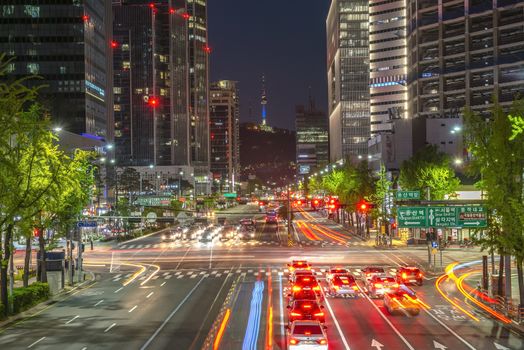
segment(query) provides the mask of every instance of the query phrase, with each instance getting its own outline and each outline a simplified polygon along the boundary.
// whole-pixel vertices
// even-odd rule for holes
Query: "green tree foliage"
[[[445,154],[439,151],[436,145],[429,145],[415,153],[411,159],[404,161],[401,167],[399,182],[402,188],[408,190],[418,190],[424,193],[429,187],[431,196],[431,200],[442,200],[447,195],[454,193],[460,184],[460,182],[451,166],[450,158]]]
[[[510,254],[516,257],[519,281],[521,304],[524,304],[524,283],[522,269],[524,256],[524,141],[512,137],[514,133],[514,125],[501,106],[496,105],[492,110],[490,118],[485,118],[468,110],[465,116],[465,141],[472,158],[470,171],[481,176],[482,180],[479,187],[487,191],[487,206],[494,217],[491,221],[501,228],[491,227],[489,231],[496,232],[488,237],[488,244],[495,245],[501,254]],[[514,101],[509,114],[515,116],[524,116],[524,99]]]
[[[514,116],[510,115],[509,114],[508,118],[512,124],[512,134],[510,137],[510,141],[511,141],[515,140],[518,136],[524,134],[524,117],[521,115]]]

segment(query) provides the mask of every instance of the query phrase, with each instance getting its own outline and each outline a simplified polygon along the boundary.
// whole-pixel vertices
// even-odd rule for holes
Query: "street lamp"
[[[462,165],[463,164],[463,160],[459,158],[455,158],[454,163],[454,164],[458,166],[458,165]]]
[[[62,131],[63,130],[62,127],[56,126],[58,127],[54,127],[53,130],[53,131],[57,133]]]

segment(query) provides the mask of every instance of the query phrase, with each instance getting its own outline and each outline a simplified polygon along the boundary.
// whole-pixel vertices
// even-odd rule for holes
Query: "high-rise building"
[[[235,192],[237,183],[239,182],[239,116],[240,112],[239,107],[239,95],[236,81],[223,80],[211,84],[210,89],[210,120],[211,168],[215,188],[222,192]]]
[[[359,0],[332,0],[327,20],[327,68],[329,116],[330,154],[331,161],[336,161],[346,157],[368,156],[368,140],[370,136],[369,85],[369,46],[368,42],[369,10],[369,1]]]
[[[407,61],[406,24],[406,0],[391,1],[371,0],[369,4],[369,37],[370,59],[370,124],[371,138],[368,143],[369,161],[373,169],[378,170],[382,164],[388,170],[397,170],[402,162],[411,157],[413,139],[411,135],[412,125],[410,120],[400,120],[401,118],[408,119],[407,108]]]
[[[14,78],[21,78],[30,75],[37,75],[43,78],[25,81],[29,86],[44,86],[39,93],[40,101],[49,111],[54,124],[69,132],[111,141],[113,137],[112,65],[111,40],[112,27],[111,3],[103,0],[93,0],[88,2],[21,1],[3,1],[0,7],[0,52],[13,59],[8,66],[9,74]]]
[[[210,50],[207,44],[206,14],[205,1],[179,0],[160,1],[130,0],[115,0],[113,4],[115,17],[114,24],[114,47],[116,138],[119,165],[164,167],[166,172],[185,173],[194,184],[196,194],[209,193],[209,122],[208,99],[208,57]]]
[[[479,0],[451,1],[407,0],[408,31],[408,114],[414,118],[426,119],[426,128],[427,142],[438,145],[440,150],[458,158],[464,157],[461,129],[463,111],[466,107],[482,114],[488,114],[494,100],[498,100],[502,106],[508,106],[517,95],[524,93],[524,3],[520,0]]]
[[[308,106],[298,105],[296,109],[295,125],[296,129],[296,162],[299,175],[303,175],[311,173],[329,163],[329,146],[328,123],[325,113],[317,109],[311,95]]]

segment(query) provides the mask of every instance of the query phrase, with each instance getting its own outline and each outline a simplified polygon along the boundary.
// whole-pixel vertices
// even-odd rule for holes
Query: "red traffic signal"
[[[368,203],[366,201],[362,201],[358,203],[357,208],[358,210],[362,212],[366,212],[369,208],[370,207]]]
[[[154,108],[158,106],[159,102],[157,98],[155,97],[149,97],[148,101],[148,105]]]

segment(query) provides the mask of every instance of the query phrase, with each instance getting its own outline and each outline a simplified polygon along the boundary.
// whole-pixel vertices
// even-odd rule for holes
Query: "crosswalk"
[[[122,244],[116,247],[115,250],[122,250],[145,249],[172,249],[179,248],[200,247],[204,247],[208,245],[201,245],[197,242],[191,241],[177,241],[175,242],[164,243],[144,244]],[[238,247],[261,246],[279,246],[281,242],[271,241],[236,241],[232,242],[214,242],[212,247]]]
[[[198,269],[176,270],[172,270],[160,272],[153,276],[150,280],[168,280],[173,279],[177,280],[184,279],[194,279],[198,277],[211,278],[219,278],[224,277],[230,274],[239,275],[258,277],[258,278],[272,276],[272,277],[285,276],[287,277],[289,270],[285,268],[269,268],[265,269],[255,268],[240,268],[220,269]],[[130,278],[134,273],[118,273],[111,276],[112,281],[116,282]],[[317,279],[321,280],[325,278],[325,273],[330,268],[326,266],[314,269]],[[363,278],[362,268],[347,268],[353,276],[358,279]],[[385,271],[392,276],[398,271],[393,267],[384,267]],[[138,280],[144,280],[148,277],[145,275],[138,278]]]

